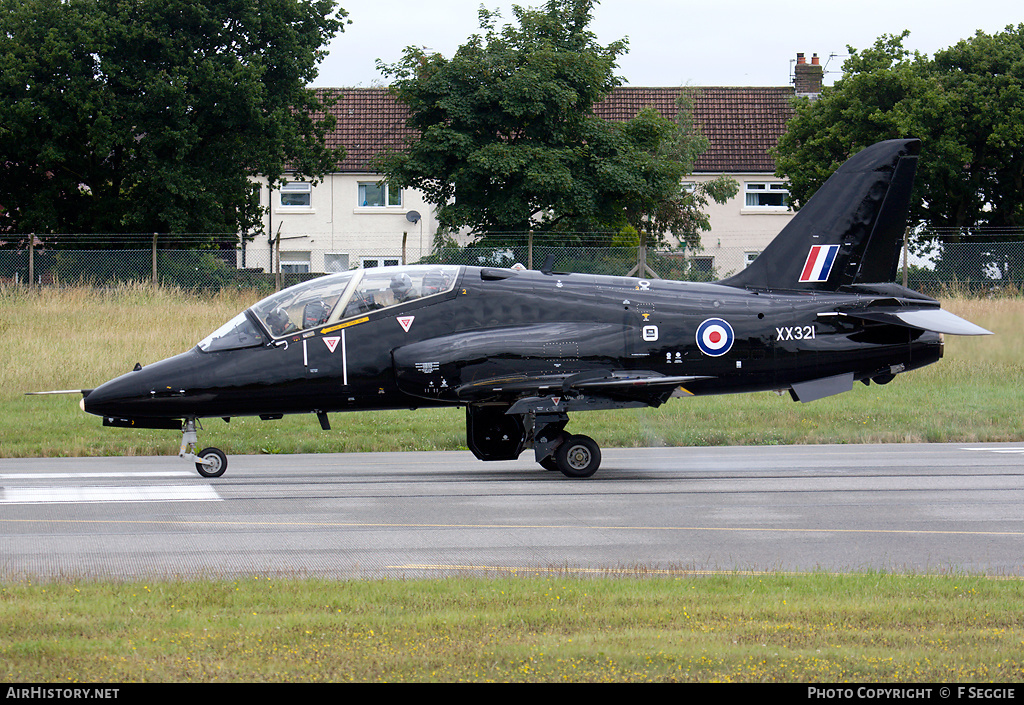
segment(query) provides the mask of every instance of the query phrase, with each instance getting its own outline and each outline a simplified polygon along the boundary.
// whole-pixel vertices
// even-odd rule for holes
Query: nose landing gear
[[[197,471],[201,476],[210,478],[222,476],[227,469],[227,456],[220,450],[213,447],[206,448],[196,453],[195,449],[198,443],[196,428],[196,421],[193,417],[185,420],[182,432],[182,440],[178,456],[194,461]]]

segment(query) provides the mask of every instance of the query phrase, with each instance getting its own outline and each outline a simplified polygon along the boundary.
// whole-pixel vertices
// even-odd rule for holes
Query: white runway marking
[[[75,473],[55,472],[49,473],[45,472],[31,473],[0,473],[0,480],[30,480],[35,479],[42,480],[83,478],[87,479],[104,478],[141,478],[164,477],[194,477],[193,471],[180,470],[174,471],[101,472],[83,472]]]
[[[210,485],[163,485],[161,486],[134,486],[116,487],[106,486],[36,487],[11,487],[0,489],[0,504],[70,503],[131,502],[208,501],[222,501],[222,499]]]
[[[978,451],[998,453],[1007,453],[1024,454],[1024,448],[992,448],[971,447],[967,448],[962,448],[962,450],[971,451]]]

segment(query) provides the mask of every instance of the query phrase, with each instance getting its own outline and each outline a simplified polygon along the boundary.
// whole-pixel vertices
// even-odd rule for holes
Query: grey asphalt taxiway
[[[404,577],[541,572],[684,574],[743,571],[789,572],[874,570],[927,573],[965,572],[1001,576],[1024,576],[1024,444],[899,444],[875,445],[606,449],[601,470],[589,480],[571,480],[538,467],[528,452],[519,461],[482,463],[465,452],[234,456],[224,477],[206,480],[179,458],[0,459],[0,578],[175,578],[259,575],[350,577]]]

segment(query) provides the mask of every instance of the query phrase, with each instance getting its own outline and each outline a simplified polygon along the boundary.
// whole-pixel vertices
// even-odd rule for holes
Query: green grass
[[[1024,438],[1024,302],[1019,298],[978,300],[958,298],[944,302],[945,307],[997,333],[977,339],[947,337],[946,357],[934,366],[900,376],[888,386],[856,386],[852,392],[802,405],[769,393],[673,400],[659,409],[574,414],[569,429],[592,436],[604,447],[895,442],[964,442],[1015,441]],[[31,292],[13,287],[0,288],[0,435],[0,454],[6,457],[36,457],[176,454],[180,438],[177,432],[102,428],[98,419],[80,412],[77,396],[27,397],[24,391],[92,387],[132,368],[137,361],[147,364],[186,350],[258,297],[253,291],[201,296],[180,291],[128,285],[110,292],[85,288]],[[332,414],[332,432],[322,432],[313,414],[266,422],[253,418],[206,421],[201,441],[232,454],[464,449],[464,411],[455,409]]]
[[[429,580],[341,582],[254,577],[234,581],[9,583],[0,587],[0,679],[10,682],[446,681],[557,682],[1018,682],[1024,679],[1024,582],[964,576],[805,575],[582,579],[558,574]]]

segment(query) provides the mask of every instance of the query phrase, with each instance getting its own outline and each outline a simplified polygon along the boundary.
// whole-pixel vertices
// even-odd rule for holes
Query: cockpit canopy
[[[367,314],[372,311],[388,308],[419,299],[446,293],[454,288],[459,270],[457,265],[412,265],[410,266],[361,269],[317,278],[288,288],[269,296],[237,316],[199,343],[199,349],[208,352],[261,345],[267,342],[267,337],[276,338]],[[257,327],[253,319],[262,324]]]

